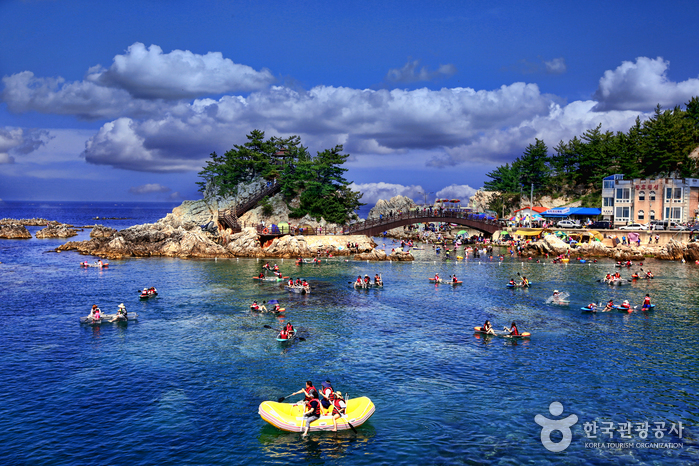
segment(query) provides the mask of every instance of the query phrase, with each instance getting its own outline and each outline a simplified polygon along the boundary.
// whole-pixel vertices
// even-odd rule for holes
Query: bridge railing
[[[235,232],[239,232],[242,228],[237,217],[242,215],[256,206],[261,200],[267,196],[273,195],[277,193],[281,190],[281,184],[275,179],[259,190],[253,193],[239,204],[236,205],[234,209],[219,210],[218,216],[221,223],[226,227]]]
[[[377,219],[372,219],[337,228],[313,227],[308,226],[304,227],[265,225],[257,223],[252,223],[236,222],[236,229],[233,231],[240,231],[244,228],[251,227],[255,228],[258,234],[262,236],[304,235],[344,235],[367,230],[371,228],[384,226],[399,221],[407,219],[415,219],[415,223],[421,223],[421,220],[438,218],[444,222],[449,223],[449,219],[463,219],[486,225],[498,226],[498,222],[493,220],[484,219],[476,215],[462,212],[430,210],[422,211],[401,212],[393,215]]]

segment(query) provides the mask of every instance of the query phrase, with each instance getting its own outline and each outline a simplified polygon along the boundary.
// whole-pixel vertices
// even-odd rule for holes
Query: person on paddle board
[[[335,398],[332,403],[332,416],[334,428],[332,429],[333,433],[337,431],[337,425],[336,420],[346,413],[346,403],[340,391],[334,392]]]
[[[520,334],[517,327],[515,322],[513,321],[510,328],[506,327],[503,328],[509,333],[509,335],[517,336],[520,335]]]
[[[650,294],[646,294],[642,307],[642,310],[647,310],[651,309],[651,301],[649,295]]]

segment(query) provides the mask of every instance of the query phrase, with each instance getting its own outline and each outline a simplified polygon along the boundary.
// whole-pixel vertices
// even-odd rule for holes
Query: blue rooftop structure
[[[601,209],[599,208],[568,207],[562,207],[550,209],[540,214],[544,217],[558,217],[581,216],[596,216],[601,214]]]

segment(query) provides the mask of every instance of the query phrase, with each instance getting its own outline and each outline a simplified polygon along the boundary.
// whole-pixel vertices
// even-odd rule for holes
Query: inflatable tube
[[[265,401],[260,404],[258,412],[264,421],[282,430],[290,432],[302,432],[304,428],[303,409],[302,405],[295,405],[288,403],[279,403],[271,401]],[[346,415],[336,420],[338,431],[349,429],[348,421],[356,428],[368,420],[374,414],[375,406],[368,397],[360,397],[347,400]],[[323,415],[318,419],[311,422],[309,431],[331,431],[333,427],[332,417],[323,411]]]

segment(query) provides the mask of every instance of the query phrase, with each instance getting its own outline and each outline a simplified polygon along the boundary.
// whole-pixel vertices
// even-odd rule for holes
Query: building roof
[[[531,210],[535,212],[540,214],[548,210],[548,208],[544,207],[537,206],[531,207],[528,206],[521,209],[519,209],[513,212],[515,213],[519,212],[523,210]]]
[[[566,207],[561,207],[557,208],[549,209],[541,214],[545,217],[567,217],[573,215],[582,215],[593,216],[601,214],[601,209],[599,208]]]

